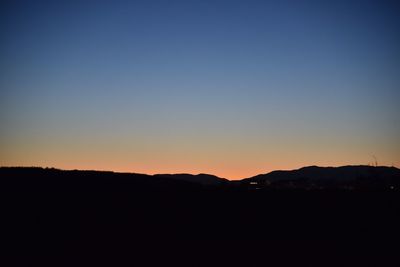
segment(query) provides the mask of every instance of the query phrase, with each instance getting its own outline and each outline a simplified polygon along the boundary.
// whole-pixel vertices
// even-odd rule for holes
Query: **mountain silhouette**
[[[313,166],[305,167],[295,170],[283,171],[275,171],[265,174],[258,175],[253,177],[242,180],[242,184],[254,185],[258,187],[268,188],[276,187],[317,189],[319,188],[366,189],[368,188],[374,190],[391,189],[393,190],[400,187],[400,170],[394,167],[374,166],[364,166],[324,167]]]
[[[158,174],[152,175],[133,173],[123,173],[100,171],[61,170],[52,168],[28,167],[0,167],[0,184],[4,186],[36,187],[40,185],[43,188],[49,187],[64,188],[75,187],[79,189],[94,189],[104,187],[118,187],[126,189],[131,188],[135,190],[153,189],[158,190],[182,190],[188,188],[203,188],[199,186],[216,186],[225,188],[246,189],[250,188],[279,190],[283,189],[308,190],[323,190],[327,189],[342,190],[400,190],[400,169],[394,167],[374,166],[361,166],[323,167],[311,166],[293,170],[280,170],[243,179],[239,181],[232,181],[209,174]]]
[[[218,177],[214,175],[204,174],[199,174],[195,175],[189,174],[157,174],[152,177],[179,180],[207,185],[219,185],[228,183],[228,180],[223,178]]]

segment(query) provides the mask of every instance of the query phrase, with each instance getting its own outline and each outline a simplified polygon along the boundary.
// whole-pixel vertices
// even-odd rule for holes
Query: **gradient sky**
[[[307,165],[334,166],[352,164],[369,164],[375,155],[379,164],[400,166],[400,9],[395,1],[112,1],[1,1],[0,84],[0,166],[44,166],[71,169],[92,169],[150,173],[210,173],[232,179],[243,178],[277,169],[292,169]]]

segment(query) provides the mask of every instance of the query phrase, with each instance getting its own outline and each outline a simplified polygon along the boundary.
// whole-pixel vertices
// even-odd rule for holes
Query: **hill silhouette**
[[[230,181],[209,175],[153,175],[91,171],[66,171],[49,168],[0,168],[0,185],[2,224],[2,241],[6,246],[2,252],[13,262],[4,266],[213,266],[266,266],[278,264],[282,266],[394,266],[398,263],[396,242],[399,236],[400,195],[397,186],[399,182],[399,169],[386,167],[348,166],[337,168],[306,167],[298,170],[273,172],[238,181]]]
[[[220,185],[228,183],[228,180],[223,178],[218,177],[214,175],[204,174],[193,175],[191,174],[157,174],[152,177],[158,177],[168,179],[180,180],[190,182],[197,183],[205,185]]]
[[[400,190],[400,169],[394,167],[376,166],[361,166],[323,167],[311,166],[293,170],[280,170],[243,179],[239,181],[232,181],[209,174],[158,174],[152,175],[133,173],[124,173],[101,171],[62,170],[51,168],[29,167],[0,167],[1,182],[2,186],[16,186],[25,187],[40,186],[44,188],[53,186],[67,188],[71,186],[77,189],[95,189],[102,186],[138,187],[142,191],[145,187],[160,190],[195,188],[199,186],[215,186],[227,188],[244,189],[252,188],[280,190],[284,189],[307,190],[370,190],[374,191]]]
[[[242,184],[254,185],[258,188],[279,188],[306,189],[310,190],[325,189],[364,190],[399,190],[400,186],[400,170],[394,167],[374,166],[353,166],[331,167],[326,167],[311,166],[301,168],[297,170],[285,171],[275,171],[265,174],[259,175],[242,180]]]

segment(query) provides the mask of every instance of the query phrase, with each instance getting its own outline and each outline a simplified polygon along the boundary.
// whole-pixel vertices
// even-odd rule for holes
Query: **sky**
[[[293,169],[310,165],[331,166],[369,164],[376,158],[379,165],[400,166],[400,7],[395,1],[232,1],[151,1],[7,1],[0,3],[0,166],[37,166],[67,169],[89,169],[144,173],[208,173],[231,179],[239,179],[278,169]]]

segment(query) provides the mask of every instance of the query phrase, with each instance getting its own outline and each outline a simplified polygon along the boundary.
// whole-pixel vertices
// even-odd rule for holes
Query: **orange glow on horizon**
[[[177,174],[184,173],[196,175],[201,173],[213,175],[230,180],[238,180],[277,170],[289,170],[298,169],[302,167],[314,165],[324,167],[335,167],[347,165],[367,165],[365,164],[354,163],[352,164],[313,164],[286,166],[272,166],[264,168],[242,169],[237,168],[236,170],[226,169],[215,170],[209,169],[205,170],[201,170],[194,168],[183,168],[179,169],[173,168],[162,168],[155,170],[143,168],[139,168],[132,169],[132,167],[110,167],[110,168],[94,165],[79,165],[73,166],[66,164],[45,165],[31,164],[26,164],[22,165],[16,164],[12,165],[8,164],[6,165],[2,164],[1,166],[26,167],[34,167],[53,168],[67,170],[82,170],[105,171],[109,171],[125,173],[135,173],[152,175],[157,174]],[[379,165],[391,166],[399,168],[400,162],[396,162],[389,165],[381,164]]]

